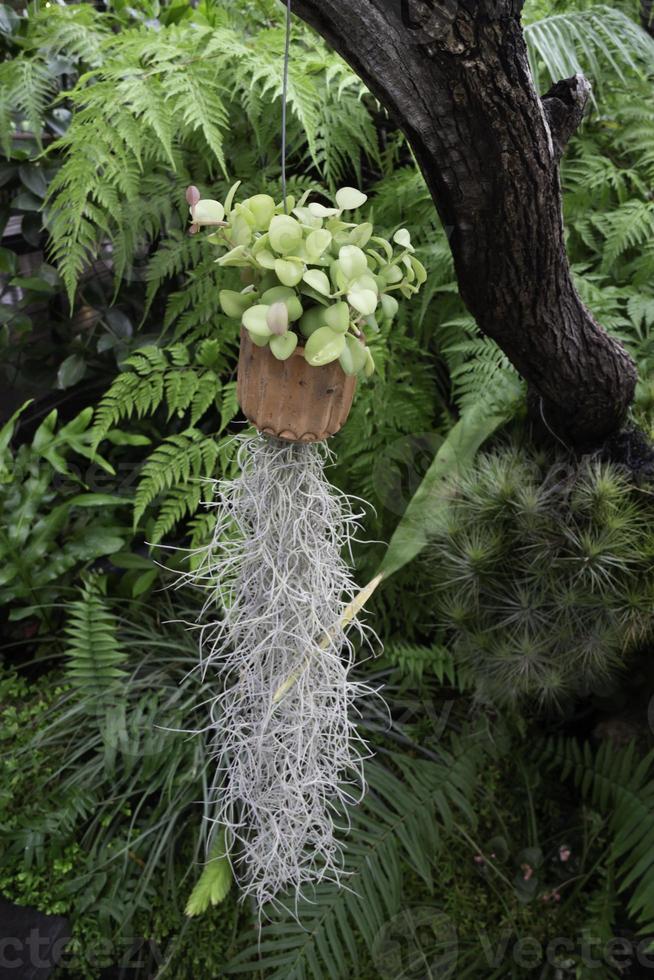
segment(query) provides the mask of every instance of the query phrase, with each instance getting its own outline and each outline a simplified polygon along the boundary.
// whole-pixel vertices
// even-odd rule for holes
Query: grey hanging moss
[[[212,793],[216,823],[226,828],[234,872],[245,894],[253,895],[259,907],[287,889],[298,895],[306,884],[323,879],[340,880],[342,846],[335,825],[364,792],[363,759],[369,754],[352,721],[354,703],[370,689],[350,679],[354,647],[340,620],[357,591],[344,557],[360,525],[350,499],[330,485],[323,470],[330,455],[324,444],[297,445],[258,435],[243,437],[239,453],[240,474],[235,480],[217,482],[215,500],[217,518],[215,534],[191,580],[206,590],[201,629],[201,666],[206,684],[216,772]],[[367,629],[354,619],[355,635],[364,636]]]

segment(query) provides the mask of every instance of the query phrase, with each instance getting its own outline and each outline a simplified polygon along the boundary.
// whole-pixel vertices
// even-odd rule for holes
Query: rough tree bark
[[[520,20],[522,0],[293,0],[293,11],[315,28],[350,64],[405,131],[449,236],[461,294],[481,329],[498,343],[529,384],[533,402],[556,433],[581,446],[597,445],[620,428],[634,393],[636,369],[623,348],[603,331],[581,301],[573,285],[564,246],[561,195],[558,164],[566,144],[581,119],[590,88],[581,76],[559,82],[541,99],[537,95],[530,72]]]

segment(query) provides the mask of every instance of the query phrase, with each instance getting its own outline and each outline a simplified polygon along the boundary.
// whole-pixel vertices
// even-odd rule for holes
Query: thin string
[[[545,418],[544,409],[544,402],[542,397],[540,397],[540,413],[542,421],[549,432],[567,451],[571,451],[571,447],[553,430]]]
[[[281,146],[281,172],[282,192],[284,212],[288,214],[287,201],[286,172],[286,145],[287,111],[288,79],[288,74],[290,51],[291,17],[291,0],[287,0],[286,9],[286,25],[282,96],[282,123]]]

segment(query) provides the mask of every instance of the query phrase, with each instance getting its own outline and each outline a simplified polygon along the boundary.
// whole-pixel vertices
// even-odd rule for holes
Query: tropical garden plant
[[[197,592],[161,588],[190,568],[178,548],[196,550],[212,538],[217,512],[209,507],[213,479],[234,480],[235,438],[244,428],[236,400],[242,269],[216,262],[215,227],[188,236],[188,185],[224,203],[235,178],[241,203],[268,196],[280,208],[280,104],[284,49],[283,6],[273,1],[0,7],[2,396],[7,420],[30,398],[33,401],[2,430],[3,667],[0,675],[3,753],[0,822],[6,842],[0,891],[10,901],[68,917],[74,934],[58,973],[62,978],[94,978],[122,963],[140,975],[290,977],[426,975],[426,967],[460,977],[613,978],[647,969],[653,905],[648,445],[623,433],[611,444],[612,463],[576,447],[546,399],[532,399],[508,354],[482,333],[460,298],[450,245],[459,241],[446,212],[438,219],[424,178],[396,123],[374,93],[302,20],[294,19],[289,70],[288,195],[330,208],[340,187],[362,188],[366,209],[345,213],[357,227],[369,223],[418,276],[412,258],[429,270],[419,295],[388,316],[394,289],[373,311],[377,329],[349,302],[348,323],[363,329],[376,373],[360,384],[347,426],[331,442],[336,457],[329,479],[373,506],[365,514],[367,545],[352,542],[358,584],[385,576],[367,606],[384,651],[373,659],[356,646],[352,679],[385,693],[363,701],[358,721],[375,757],[364,762],[368,792],[343,834],[345,889],[323,881],[298,902],[282,900],[259,931],[249,903],[239,903],[220,831],[211,845],[204,807],[213,779],[196,642]],[[594,86],[583,124],[571,135],[560,165],[567,247],[575,287],[592,314],[626,349],[639,367],[627,429],[654,434],[651,41],[640,27],[641,5],[526,0],[522,20],[534,77],[545,95],[554,82],[583,70]],[[288,286],[273,269],[251,269],[267,286],[318,310],[317,329],[334,329],[324,313],[344,300],[332,266],[304,262],[329,276],[330,297],[303,280]],[[521,629],[536,639],[534,684],[515,672]],[[370,248],[332,238],[330,264],[343,247]],[[467,617],[455,609],[457,575]]]
[[[294,353],[300,336],[304,339],[304,359],[314,368],[338,360],[346,375],[374,372],[374,360],[365,344],[365,328],[378,333],[377,309],[381,319],[391,322],[399,309],[392,291],[397,290],[405,296],[412,296],[426,280],[426,269],[415,256],[408,229],[398,228],[392,239],[400,247],[395,254],[389,241],[374,234],[371,222],[345,222],[342,215],[364,205],[368,197],[354,188],[342,187],[336,193],[333,208],[309,199],[308,191],[296,203],[292,197],[277,205],[270,195],[256,195],[232,207],[234,187],[223,205],[211,199],[201,199],[195,186],[187,190],[193,232],[203,227],[219,227],[208,239],[230,249],[216,260],[220,266],[241,268],[243,279],[253,279],[241,292],[221,290],[220,301],[224,314],[239,319],[255,345],[269,348],[276,359],[285,361]]]

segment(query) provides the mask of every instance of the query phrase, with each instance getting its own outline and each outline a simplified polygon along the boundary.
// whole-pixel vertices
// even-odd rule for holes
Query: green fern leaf
[[[169,490],[174,486],[185,485],[213,475],[214,468],[219,455],[219,446],[214,440],[195,428],[190,428],[181,433],[169,436],[149,457],[143,466],[134,502],[134,526],[136,527],[146,510],[158,496]]]
[[[195,885],[187,902],[185,910],[185,914],[189,917],[200,915],[207,911],[210,907],[221,903],[226,897],[230,889],[232,881],[232,869],[226,852],[225,837],[225,832],[221,829],[217,834],[207,862],[200,877]]]
[[[548,739],[539,755],[539,761],[551,768],[559,769],[562,779],[571,778],[576,786],[590,803],[608,816],[611,834],[610,861],[615,864],[619,885],[618,892],[628,892],[628,910],[640,927],[641,933],[650,933],[654,928],[654,750],[638,760],[633,742],[625,748],[616,747],[610,740],[605,740],[595,753],[587,742],[582,746],[571,738]]]
[[[384,644],[384,659],[399,667],[403,674],[415,681],[421,681],[427,673],[435,675],[441,685],[445,680],[454,686],[460,686],[452,655],[445,647],[432,647],[420,646],[399,642],[391,641]]]
[[[299,905],[290,907],[262,928],[260,940],[234,957],[224,970],[228,975],[263,970],[271,980],[324,980],[324,976],[349,977],[357,963],[357,933],[371,949],[379,930],[399,911],[401,900],[401,857],[430,885],[434,863],[447,832],[452,832],[455,820],[475,824],[472,804],[482,752],[480,745],[457,743],[442,764],[392,757],[400,776],[374,762],[368,768],[369,791],[362,807],[352,811],[352,827],[345,852],[346,888],[325,884],[316,886]]]
[[[117,638],[117,620],[109,608],[102,594],[101,580],[91,576],[82,587],[80,599],[70,602],[68,606],[68,620],[64,630],[68,641],[66,652],[68,660],[66,671],[67,675],[76,687],[89,693],[98,694],[105,692],[126,675],[121,668],[127,658]]]

